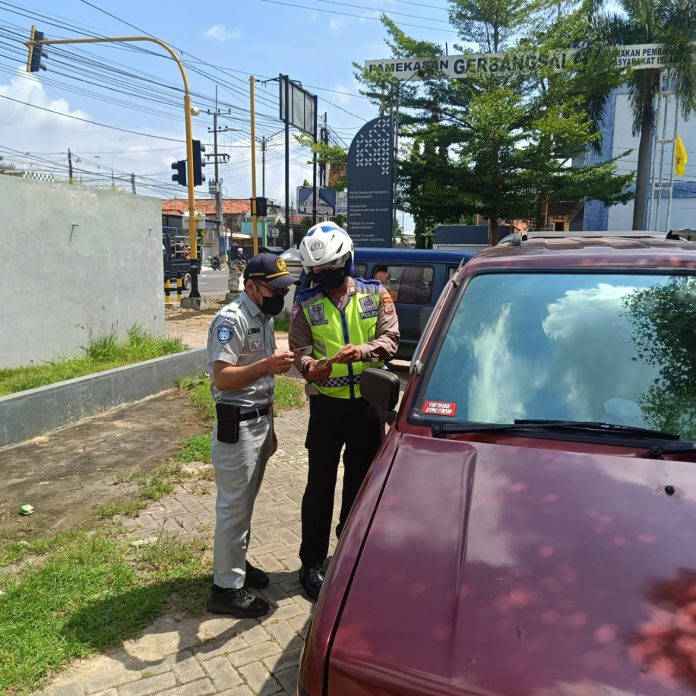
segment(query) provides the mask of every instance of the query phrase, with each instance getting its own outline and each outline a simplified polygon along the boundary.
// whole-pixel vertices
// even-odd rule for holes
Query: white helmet
[[[327,221],[315,225],[309,229],[306,235],[302,240],[299,248],[302,264],[307,273],[313,268],[333,263],[337,266],[352,265],[354,248],[352,240],[348,234],[334,222]]]

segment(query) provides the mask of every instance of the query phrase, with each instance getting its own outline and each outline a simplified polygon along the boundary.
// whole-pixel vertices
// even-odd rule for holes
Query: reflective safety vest
[[[297,301],[302,309],[311,328],[313,343],[312,357],[317,360],[324,358],[331,358],[347,344],[360,345],[375,339],[380,299],[380,285],[378,281],[368,281],[354,277],[355,291],[342,311],[325,295],[321,287],[309,288],[298,295]],[[369,363],[359,362],[347,364],[333,364],[330,377],[320,382],[313,383],[320,393],[337,398],[360,398],[359,384],[360,374],[365,367],[382,367],[383,361]]]

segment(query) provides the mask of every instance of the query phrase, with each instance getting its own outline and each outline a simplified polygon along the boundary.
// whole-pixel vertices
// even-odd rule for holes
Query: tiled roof
[[[232,215],[246,215],[250,210],[250,203],[249,199],[223,199],[223,214]],[[182,215],[188,211],[188,199],[163,199],[161,203],[162,215]],[[196,211],[204,213],[205,215],[214,217],[216,212],[215,207],[215,200],[211,198],[204,198],[195,200],[195,207]]]

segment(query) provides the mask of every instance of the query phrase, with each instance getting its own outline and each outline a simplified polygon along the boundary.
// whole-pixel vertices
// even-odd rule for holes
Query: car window
[[[696,277],[660,275],[498,273],[473,277],[460,298],[429,373],[420,406],[422,413],[427,401],[443,402],[449,407],[437,419],[507,424],[517,419],[551,419],[605,422],[666,430],[692,440],[696,435]]]
[[[365,277],[367,270],[367,263],[355,263],[354,266],[355,276],[363,278]]]
[[[451,266],[449,267],[448,268],[448,274],[447,279],[449,280],[454,276],[457,271],[459,267],[460,266]]]
[[[388,266],[385,286],[392,296],[396,303],[407,304],[429,304],[432,297],[434,270],[432,266]]]

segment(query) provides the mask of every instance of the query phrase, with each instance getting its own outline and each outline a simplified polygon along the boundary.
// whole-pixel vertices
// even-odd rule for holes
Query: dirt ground
[[[127,405],[11,447],[0,449],[0,467],[4,480],[0,490],[0,529],[7,538],[20,539],[25,535],[48,534],[73,528],[95,518],[96,510],[100,505],[121,500],[136,491],[136,485],[113,485],[119,475],[134,469],[151,470],[175,453],[178,441],[203,431],[206,427],[200,412],[193,408],[186,394],[173,390],[133,405]],[[211,309],[203,312],[174,308],[166,310],[167,335],[178,338],[191,347],[205,346],[211,319],[224,303],[218,301]],[[36,511],[33,515],[25,517],[18,515],[19,505],[30,503]]]
[[[173,390],[130,406],[123,406],[98,416],[11,447],[0,449],[0,469],[4,479],[0,491],[0,528],[6,537],[18,540],[26,535],[49,534],[74,528],[89,520],[94,520],[97,508],[103,504],[123,499],[136,490],[134,485],[114,485],[118,475],[136,469],[151,470],[175,453],[177,442],[186,437],[202,432],[205,428],[203,417],[192,405],[186,394]],[[35,511],[33,515],[25,517],[18,515],[19,505],[30,503]]]
[[[211,310],[198,311],[190,309],[170,308],[165,308],[165,318],[168,338],[179,338],[182,342],[191,347],[205,347],[207,340],[207,332],[213,317],[224,305],[224,301],[217,301],[213,300]]]

